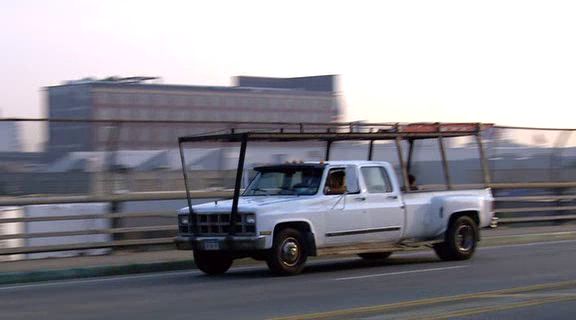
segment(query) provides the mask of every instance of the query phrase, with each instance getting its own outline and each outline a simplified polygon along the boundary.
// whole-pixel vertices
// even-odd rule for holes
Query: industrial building
[[[48,116],[53,119],[66,118],[104,120],[180,120],[208,122],[200,124],[124,124],[117,133],[108,123],[80,123],[50,122],[49,127],[49,141],[47,151],[55,159],[69,152],[110,150],[110,142],[118,150],[146,150],[175,148],[177,136],[203,133],[229,129],[225,125],[210,123],[215,121],[246,122],[336,122],[341,115],[336,75],[293,78],[277,78],[240,76],[234,78],[234,86],[208,86],[160,84],[157,78],[142,77],[94,79],[88,78],[46,88]]]
[[[20,132],[17,123],[13,122],[0,122],[0,152],[18,152],[22,151],[22,148],[20,136]]]

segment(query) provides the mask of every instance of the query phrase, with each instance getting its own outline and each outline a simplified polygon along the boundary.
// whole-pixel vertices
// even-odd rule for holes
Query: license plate
[[[220,248],[219,242],[216,240],[207,240],[203,242],[203,246],[204,250],[219,250]]]

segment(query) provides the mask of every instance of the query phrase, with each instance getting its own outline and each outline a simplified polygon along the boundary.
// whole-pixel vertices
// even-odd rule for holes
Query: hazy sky
[[[339,73],[347,120],[392,121],[477,121],[513,125],[549,127],[574,127],[576,94],[576,2],[564,1],[283,1],[192,1],[97,0],[92,1],[38,0],[0,0],[0,107],[3,116],[38,116],[44,114],[41,87],[84,77],[147,75],[161,76],[166,83],[214,85],[229,85],[232,75],[252,75],[285,77]]]

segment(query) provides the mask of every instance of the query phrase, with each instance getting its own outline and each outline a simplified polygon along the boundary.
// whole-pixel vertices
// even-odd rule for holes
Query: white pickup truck
[[[329,128],[324,132],[306,132],[301,125],[300,132],[284,132],[283,127],[277,132],[250,132],[184,137],[178,139],[188,203],[178,214],[179,231],[176,240],[177,248],[185,250],[193,250],[196,266],[207,274],[219,274],[228,271],[234,259],[248,257],[266,261],[272,272],[285,275],[297,274],[302,271],[307,257],[328,254],[356,254],[365,259],[386,259],[392,252],[420,246],[431,246],[442,260],[460,260],[472,257],[480,237],[479,228],[494,225],[493,200],[489,187],[491,180],[481,134],[487,125],[464,123],[445,124],[437,123],[418,123],[414,124],[384,124],[365,132],[355,132],[351,126],[346,133],[340,128]],[[184,145],[191,143],[240,144],[233,199],[192,206],[190,190],[190,178]],[[278,143],[318,141],[325,146],[324,161],[269,165],[255,168],[257,174],[248,186],[242,190],[247,146],[254,142]],[[477,188],[458,189],[452,182],[445,141],[451,138],[475,139],[478,147],[483,184]],[[411,173],[413,150],[423,140],[437,140],[440,153],[445,191],[424,191],[415,184],[415,178]],[[368,146],[367,161],[329,161],[332,143],[351,140]],[[376,142],[395,143],[401,175],[397,177],[392,166],[388,162],[372,161]],[[363,154],[352,154],[353,158],[362,158]]]
[[[493,216],[492,205],[493,199],[489,188],[440,191],[419,191],[415,185],[408,192],[404,192],[392,166],[388,162],[372,161],[317,161],[319,162],[290,163],[257,167],[255,177],[236,200],[236,215],[232,215],[234,200],[218,201],[183,208],[178,215],[179,231],[176,241],[179,249],[193,249],[196,266],[206,274],[219,274],[228,271],[234,259],[248,257],[266,261],[272,273],[289,275],[301,272],[308,257],[329,254],[356,254],[365,259],[386,259],[392,252],[420,246],[431,246],[443,260],[462,260],[471,258],[480,239],[479,228],[490,226]]]

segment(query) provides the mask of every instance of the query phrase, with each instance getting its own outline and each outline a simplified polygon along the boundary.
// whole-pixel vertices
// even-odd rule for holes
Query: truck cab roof
[[[269,165],[259,166],[254,168],[254,170],[259,171],[274,171],[282,169],[295,169],[314,168],[321,169],[327,166],[337,166],[360,165],[381,164],[387,162],[379,161],[369,161],[347,160],[340,161],[311,161],[303,162],[289,163]]]
[[[342,165],[344,166],[349,165],[364,165],[377,164],[388,163],[384,161],[378,161],[358,160],[340,160],[338,161],[328,161],[324,162],[324,164],[329,165],[337,165],[335,166]]]

